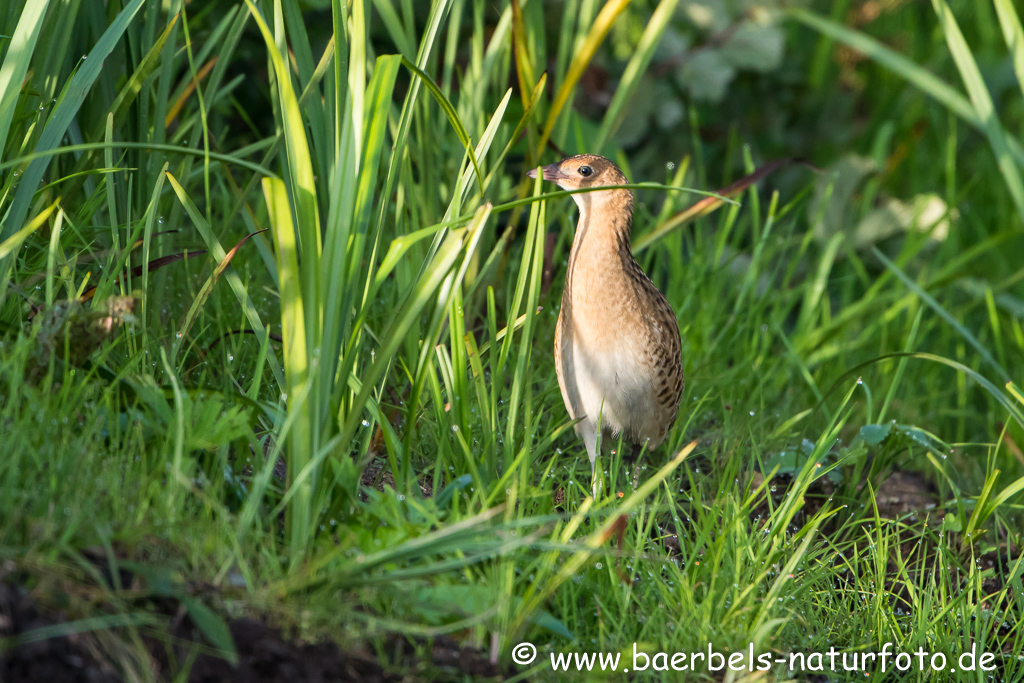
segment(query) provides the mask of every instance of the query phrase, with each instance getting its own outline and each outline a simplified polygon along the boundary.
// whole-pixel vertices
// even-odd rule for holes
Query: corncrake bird
[[[658,447],[675,421],[684,385],[680,335],[675,314],[662,292],[652,283],[632,255],[630,240],[633,210],[633,193],[627,189],[611,189],[572,194],[580,213],[569,260],[554,342],[555,365],[563,401],[587,450],[593,474],[598,453],[598,432],[616,437],[620,434],[636,447]],[[566,191],[629,183],[617,166],[602,156],[583,154],[541,168],[544,178]],[[595,476],[593,488],[595,496],[599,487]],[[535,168],[526,175],[536,178]]]

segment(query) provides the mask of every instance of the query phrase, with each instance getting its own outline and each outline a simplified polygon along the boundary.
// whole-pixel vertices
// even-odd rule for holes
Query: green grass
[[[76,633],[125,680],[185,680],[200,652],[238,660],[227,622],[257,615],[302,640],[330,639],[416,681],[471,677],[432,658],[442,635],[497,663],[504,680],[590,678],[551,672],[549,652],[620,652],[693,651],[799,653],[928,649],[955,658],[972,647],[995,654],[996,680],[1024,680],[1021,528],[1024,481],[1024,185],[1024,64],[1019,12],[1005,0],[975,15],[967,2],[888,8],[870,24],[823,6],[781,14],[787,56],[777,72],[739,77],[720,105],[679,98],[687,114],[671,133],[622,147],[623,127],[657,126],[638,112],[665,34],[689,26],[679,2],[492,2],[465,0],[296,3],[292,0],[168,4],[17,0],[0,14],[0,579],[23,588],[58,623],[25,633],[0,632],[0,659],[22,643]],[[663,446],[628,464],[615,443],[599,459],[607,493],[592,499],[589,463],[558,395],[551,346],[576,207],[524,173],[557,157],[549,144],[568,153],[598,150],[620,163],[638,192],[634,244],[641,264],[666,294],[680,319],[687,383],[678,421]],[[823,171],[792,163],[730,190],[730,201],[705,195],[782,157],[803,157]],[[610,97],[595,108],[587,68],[607,71]],[[527,640],[542,654],[530,668],[512,663],[512,647]],[[183,614],[196,626],[190,642],[174,635]],[[942,207],[930,221],[916,208],[915,197]],[[787,668],[774,665],[766,680],[787,680]],[[723,680],[705,668],[684,680]],[[870,680],[908,680],[892,668]],[[969,680],[939,671],[927,680]]]

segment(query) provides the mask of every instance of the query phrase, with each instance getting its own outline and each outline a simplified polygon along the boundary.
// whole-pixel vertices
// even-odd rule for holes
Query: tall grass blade
[[[21,92],[21,87],[28,70],[50,0],[36,0],[25,3],[17,26],[10,40],[4,61],[0,68],[0,157],[5,149],[10,128]]]
[[[947,3],[943,0],[933,0],[933,5],[941,23],[950,51],[953,56],[969,94],[970,98],[996,157],[997,162],[1011,196],[1016,206],[1019,218],[1024,222],[1024,186],[1019,169],[1007,144],[1007,134],[999,120],[990,94],[967,43]]]
[[[447,98],[439,87],[428,74],[407,59],[403,57],[402,64],[421,80],[441,107],[463,145],[475,171],[478,184],[482,194],[484,190],[483,183],[483,177],[471,139],[464,126],[455,108]]]
[[[171,173],[167,172],[166,177],[183,207],[204,240],[212,257],[219,262],[223,261],[227,253],[204,218],[179,182]],[[236,272],[229,266],[225,272],[224,276],[240,304],[243,312],[258,338],[265,338],[265,327],[248,293],[247,289]],[[279,387],[286,387],[285,378],[275,352],[271,348],[268,352],[268,363]]]
[[[963,323],[959,321],[899,268],[896,264],[891,261],[876,247],[872,247],[872,253],[910,289],[963,337],[977,352],[1000,376],[1004,382],[1010,381],[1010,377],[1006,371]]]
[[[911,60],[865,34],[819,16],[802,8],[788,8],[787,13],[792,17],[818,31],[862,53],[897,73],[913,85],[951,110],[959,117],[980,131],[987,133],[989,123],[983,120],[969,100],[944,81]],[[1018,141],[1003,132],[1008,152],[1019,166],[1024,167],[1024,150]]]
[[[1024,95],[1024,29],[1011,0],[994,0],[994,3],[1007,46],[1009,48],[1019,86]]]
[[[566,560],[556,574],[545,582],[535,582],[524,594],[523,605],[514,627],[510,629],[509,634],[518,635],[525,622],[561,584],[568,580],[592,557],[596,550],[609,540],[617,526],[621,525],[628,517],[629,513],[647,499],[677,467],[681,464],[697,445],[695,441],[690,443],[642,484],[626,499],[611,512],[605,520],[583,543],[583,547]],[[580,513],[585,513],[590,504],[581,505]],[[579,513],[577,517],[582,521],[582,517]],[[563,540],[568,540],[568,536],[563,536]]]
[[[34,151],[38,153],[46,152],[57,148],[101,71],[104,61],[113,51],[127,27],[142,6],[144,0],[129,0],[110,25],[96,42],[65,88],[49,117]],[[48,165],[51,157],[43,156],[33,160],[23,174],[10,209],[0,228],[0,239],[4,239],[21,228],[30,203]]]
[[[312,459],[314,447],[311,441],[312,411],[308,399],[309,364],[312,357],[307,336],[307,317],[316,317],[316,309],[310,307],[304,298],[299,262],[299,251],[287,189],[283,181],[269,178],[263,180],[263,188],[271,221],[279,271],[285,386],[290,413],[295,419],[295,425],[288,438],[288,473],[293,479]],[[289,544],[293,562],[299,561],[302,549],[309,539],[312,512],[310,506],[313,494],[313,482],[306,480],[295,502],[288,509]]]
[[[537,153],[542,154],[558,120],[572,92],[618,17],[630,5],[630,0],[608,0],[598,15],[580,48],[574,53],[565,77],[554,97],[537,148]]]
[[[10,271],[12,267],[14,256],[20,248],[25,239],[41,227],[58,206],[59,199],[36,216],[23,228],[13,235],[0,242],[0,305],[3,304],[10,279]]]
[[[602,121],[593,145],[595,153],[602,154],[608,140],[622,124],[628,110],[628,104],[650,63],[665,31],[676,10],[679,0],[661,0],[649,20],[629,62],[625,69]]]

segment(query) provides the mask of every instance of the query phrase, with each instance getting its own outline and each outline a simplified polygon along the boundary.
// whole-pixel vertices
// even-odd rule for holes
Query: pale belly
[[[615,435],[623,432],[628,442],[641,443],[649,439],[653,447],[664,438],[664,410],[657,402],[650,370],[641,360],[645,355],[635,342],[621,338],[614,343],[603,345],[599,348],[589,347],[582,343],[578,335],[561,335],[557,342],[561,345],[559,382],[566,408],[574,419],[585,418],[577,427],[578,432],[594,429],[600,424],[601,431]]]

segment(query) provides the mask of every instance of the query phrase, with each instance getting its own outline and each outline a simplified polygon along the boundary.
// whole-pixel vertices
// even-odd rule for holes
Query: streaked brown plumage
[[[556,370],[564,403],[573,419],[583,418],[576,425],[577,434],[584,440],[593,469],[597,454],[598,422],[603,433],[622,434],[626,440],[638,445],[659,446],[675,421],[684,384],[680,336],[674,310],[631,255],[630,240],[634,195],[627,188],[572,194],[581,211],[569,260],[555,337]],[[544,178],[567,190],[628,183],[621,171],[608,159],[595,155],[578,155],[542,168]]]

